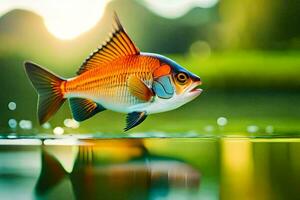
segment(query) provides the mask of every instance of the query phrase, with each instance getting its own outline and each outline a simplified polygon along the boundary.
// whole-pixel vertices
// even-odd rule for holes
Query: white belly
[[[157,113],[173,110],[181,106],[187,102],[187,101],[180,97],[176,95],[169,99],[163,99],[159,98],[156,96],[153,101],[144,103],[140,103],[132,105],[128,104],[121,104],[110,101],[106,101],[102,99],[94,99],[90,97],[86,96],[74,95],[68,95],[68,98],[77,97],[82,98],[86,98],[90,99],[106,108],[106,109],[122,113],[141,112],[145,112],[148,114],[146,115]]]
[[[141,103],[133,105],[115,104],[114,104],[100,100],[95,100],[95,101],[103,106],[107,109],[117,112],[123,113],[140,112],[145,112],[148,114],[146,115],[157,113],[169,111],[177,108],[183,105],[186,102],[180,101],[180,98],[176,98],[176,94],[175,96],[169,99],[161,99],[157,97],[152,101],[151,102]]]

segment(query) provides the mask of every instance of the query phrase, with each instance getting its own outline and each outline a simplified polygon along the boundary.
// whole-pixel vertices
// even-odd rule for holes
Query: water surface
[[[300,138],[263,138],[235,137],[181,138],[150,138],[96,139],[88,136],[79,138],[72,137],[61,138],[0,139],[0,196],[4,199],[85,199],[136,200],[147,199],[151,200],[180,199],[261,199],[297,199],[300,194],[299,188],[300,184]]]

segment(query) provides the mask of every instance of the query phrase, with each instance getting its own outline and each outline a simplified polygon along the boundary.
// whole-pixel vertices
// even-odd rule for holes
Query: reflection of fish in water
[[[125,142],[120,142],[124,144],[119,150],[117,146],[102,144],[95,146],[80,146],[77,158],[71,173],[67,173],[59,162],[50,154],[43,150],[42,153],[42,170],[36,188],[36,194],[41,197],[47,195],[53,187],[57,185],[63,178],[67,178],[71,181],[74,195],[78,199],[111,199],[109,200],[122,199],[127,200],[154,199],[166,196],[174,189],[183,189],[187,190],[199,188],[200,178],[200,173],[184,162],[169,158],[150,156],[147,151],[142,145],[138,146],[134,145],[126,146]],[[60,194],[55,194],[59,197]]]
[[[201,84],[200,78],[196,75],[188,71],[172,60],[161,55],[149,53],[143,53],[138,50],[125,31],[117,17],[115,17],[116,28],[109,41],[89,57],[82,65],[74,78],[66,79],[61,78],[31,62],[25,62],[25,68],[28,76],[39,95],[38,114],[39,122],[42,124],[50,119],[50,118],[68,98],[74,119],[78,121],[82,121],[88,119],[97,113],[107,109],[128,114],[125,131],[129,130],[144,121],[146,117],[150,114],[168,111],[179,107],[195,98],[203,91],[197,87]]]

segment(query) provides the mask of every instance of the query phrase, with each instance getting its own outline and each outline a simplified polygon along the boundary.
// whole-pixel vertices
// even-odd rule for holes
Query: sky
[[[45,25],[48,31],[58,38],[64,40],[70,40],[91,29],[101,18],[107,5],[111,0],[88,0],[90,1],[82,0],[1,0],[0,7],[0,16],[14,9],[23,9],[32,11],[40,15],[44,20]],[[177,18],[183,16],[190,10],[196,7],[208,8],[214,6],[219,0],[135,0],[140,3],[156,14],[168,18]]]

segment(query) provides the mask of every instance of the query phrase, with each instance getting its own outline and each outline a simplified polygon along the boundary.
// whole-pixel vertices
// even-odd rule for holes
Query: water
[[[57,138],[5,139],[0,139],[0,199],[74,199],[147,200],[163,200],[234,199],[299,199],[300,191],[300,138],[265,138],[231,137],[185,138],[149,138],[97,139],[87,136],[76,137]]]

